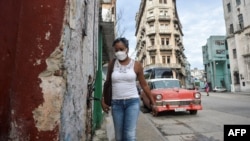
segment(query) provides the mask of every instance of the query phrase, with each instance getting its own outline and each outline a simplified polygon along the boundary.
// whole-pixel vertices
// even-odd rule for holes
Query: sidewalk
[[[139,120],[138,118],[137,133],[137,141],[166,141],[162,135],[145,115],[141,112],[140,111]],[[95,133],[93,140],[94,141],[109,141],[107,135],[106,127],[105,123],[106,124],[105,120],[104,121],[102,125],[101,129],[96,130]],[[105,118],[104,116],[104,120]]]
[[[250,92],[229,92],[232,94],[237,94],[250,95]]]

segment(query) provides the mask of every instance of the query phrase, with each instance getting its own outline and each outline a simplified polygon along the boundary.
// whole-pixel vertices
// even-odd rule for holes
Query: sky
[[[204,69],[203,63],[202,50],[202,46],[206,45],[208,38],[212,35],[226,35],[225,23],[224,18],[223,5],[222,0],[177,0],[177,10],[182,27],[183,35],[184,33],[183,40],[183,44],[185,49],[184,53],[187,59],[191,66],[191,69],[197,68],[200,70]],[[135,55],[136,40],[135,33],[135,16],[139,9],[140,4],[141,0],[117,0],[117,13],[123,13],[120,20],[119,29],[124,32],[123,37],[126,37],[129,41],[129,54],[133,59]]]

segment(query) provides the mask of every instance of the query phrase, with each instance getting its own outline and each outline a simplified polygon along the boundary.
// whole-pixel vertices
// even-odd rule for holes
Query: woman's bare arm
[[[139,82],[141,87],[149,99],[151,103],[151,105],[155,105],[155,102],[152,95],[149,87],[144,77],[143,70],[143,69],[142,65],[138,62],[137,61],[135,62],[136,68],[137,78]]]

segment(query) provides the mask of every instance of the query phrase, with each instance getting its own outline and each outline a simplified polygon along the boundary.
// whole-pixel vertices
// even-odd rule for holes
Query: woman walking
[[[143,68],[140,62],[136,61],[128,56],[129,47],[127,38],[117,38],[113,43],[114,50],[116,59],[115,59],[113,71],[111,75],[112,85],[112,92],[111,111],[113,119],[115,131],[115,137],[116,141],[136,141],[136,128],[139,115],[140,107],[140,100],[138,92],[136,85],[136,80],[140,81],[139,82],[140,86],[150,99],[152,106],[153,111],[155,106],[155,101],[154,101],[150,90],[147,84],[143,74]],[[103,110],[107,113],[110,109],[110,108],[102,99],[102,106]],[[112,61],[110,61],[108,66],[111,66]]]

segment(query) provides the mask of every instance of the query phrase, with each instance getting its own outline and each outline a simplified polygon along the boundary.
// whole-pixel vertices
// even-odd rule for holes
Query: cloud
[[[209,0],[202,1],[204,2],[200,1],[197,3],[198,0],[189,3],[189,5],[193,5],[194,6],[188,8],[186,5],[186,7],[182,9],[182,6],[185,6],[186,3],[183,0],[178,3],[180,5],[179,9],[177,4],[179,17],[183,27],[183,31],[184,35],[183,38],[183,42],[185,50],[184,52],[192,68],[204,69],[203,63],[202,48],[203,45],[206,45],[207,39],[212,35],[225,35],[225,27],[223,9],[222,5],[218,4],[214,5],[209,5],[205,2]]]

